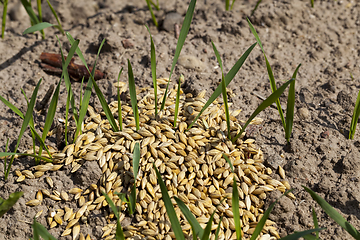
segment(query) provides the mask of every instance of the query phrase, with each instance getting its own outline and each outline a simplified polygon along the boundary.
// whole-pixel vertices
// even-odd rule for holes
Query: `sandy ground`
[[[285,170],[296,197],[295,201],[283,197],[271,214],[271,219],[276,222],[281,236],[313,227],[311,212],[312,206],[317,211],[320,227],[327,227],[320,235],[321,239],[351,239],[350,235],[327,216],[303,189],[302,185],[311,188],[324,198],[356,228],[360,228],[360,214],[359,203],[360,137],[357,131],[354,140],[348,140],[348,132],[359,86],[360,66],[360,1],[315,1],[315,8],[310,8],[310,1],[267,1],[262,3],[250,19],[258,32],[273,70],[278,86],[291,77],[297,65],[302,63],[296,82],[295,122],[290,145],[286,144],[283,128],[277,110],[271,107],[259,114],[264,121],[261,127],[250,134],[263,151],[270,166],[281,165]],[[98,68],[106,74],[106,78],[99,80],[98,84],[109,102],[116,99],[115,79],[122,66],[127,73],[127,58],[132,62],[137,87],[152,86],[150,63],[150,39],[144,23],[150,27],[156,47],[158,77],[168,77],[177,40],[172,32],[156,29],[152,22],[144,0],[133,3],[112,0],[98,1],[65,1],[52,1],[65,30],[70,32],[74,38],[80,39],[80,47],[89,63],[93,64],[99,44],[103,38],[108,39],[98,61]],[[233,11],[226,12],[224,3],[219,0],[198,0],[189,35],[182,51],[180,64],[176,65],[173,80],[184,74],[186,91],[195,93],[206,88],[208,98],[222,77],[211,45],[211,40],[215,43],[222,57],[226,73],[255,40],[245,19],[250,15],[256,1],[236,1]],[[51,84],[57,84],[60,77],[46,74],[39,66],[41,52],[59,53],[58,36],[64,48],[68,50],[70,45],[65,37],[54,29],[46,29],[46,39],[42,40],[39,33],[23,36],[22,32],[29,26],[30,22],[24,11],[17,9],[16,3],[10,3],[9,8],[14,14],[8,14],[5,39],[0,40],[0,94],[25,113],[26,105],[21,89],[30,97],[39,79],[43,79],[37,99],[42,99]],[[44,205],[33,208],[26,207],[25,202],[34,198],[36,191],[47,186],[43,178],[16,183],[16,176],[12,171],[8,180],[4,182],[4,172],[0,171],[0,197],[7,198],[13,191],[25,191],[24,195],[12,209],[0,219],[0,239],[25,239],[33,235],[29,223],[38,210],[47,210]],[[258,45],[251,54],[229,87],[235,93],[229,100],[233,109],[243,109],[238,118],[246,120],[261,102],[258,95],[268,97],[271,93],[264,57]],[[0,102],[0,149],[4,151],[7,138],[13,151],[23,121]],[[84,177],[68,176],[64,170],[51,174],[57,189],[85,186],[97,176],[99,169],[88,166],[81,171]],[[189,1],[160,1],[161,10],[155,14],[162,25],[167,14],[174,11],[184,16]],[[100,238],[104,219],[98,215],[83,229],[96,239]],[[62,83],[56,119],[64,117],[67,92]],[[34,165],[33,160],[23,158],[15,161],[12,168],[22,170]],[[21,142],[19,151],[29,150],[32,144],[30,132],[26,132]],[[34,114],[36,124],[42,127],[45,115],[38,112]],[[49,10],[44,4],[45,20],[56,23]],[[78,102],[80,82],[73,82],[73,88]],[[58,227],[49,231],[58,238],[63,229]],[[96,97],[92,97],[90,104],[98,108],[100,105]],[[280,99],[285,109],[287,93]],[[275,193],[269,198],[269,203],[281,194]],[[50,138],[48,144],[55,146],[55,138]],[[45,214],[38,221],[46,225]],[[53,202],[48,202],[55,209],[59,206]],[[126,49],[123,40],[131,43]],[[121,81],[127,81],[125,73]],[[165,21],[166,25],[175,23]]]

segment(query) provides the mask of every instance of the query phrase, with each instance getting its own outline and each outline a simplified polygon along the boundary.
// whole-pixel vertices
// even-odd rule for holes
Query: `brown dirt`
[[[258,116],[264,119],[262,128],[251,133],[273,167],[280,164],[285,170],[297,198],[294,202],[284,197],[272,212],[271,219],[277,222],[281,237],[297,231],[312,228],[311,208],[314,207],[318,215],[320,226],[328,228],[320,233],[321,239],[351,239],[350,235],[327,216],[303,189],[301,185],[311,188],[324,198],[354,226],[360,230],[359,188],[360,152],[359,132],[355,134],[355,140],[347,140],[352,113],[359,87],[360,65],[360,1],[315,1],[315,8],[310,8],[310,1],[264,1],[251,19],[262,41],[278,84],[290,78],[297,65],[302,63],[296,83],[296,114],[291,144],[287,146],[278,112],[273,108],[268,108]],[[107,78],[97,81],[109,102],[116,99],[115,82],[120,67],[127,71],[127,58],[132,62],[137,87],[152,86],[150,63],[150,39],[144,24],[149,25],[155,42],[158,64],[157,69],[159,78],[168,76],[177,41],[173,33],[155,29],[144,1],[129,4],[125,1],[53,1],[65,30],[70,32],[74,38],[80,39],[80,47],[89,63],[94,61],[99,43],[105,37],[107,42],[98,62],[98,67],[107,74]],[[185,75],[187,92],[209,89],[208,96],[212,93],[221,77],[216,59],[210,43],[212,39],[221,54],[226,72],[255,40],[246,22],[256,1],[236,1],[234,11],[226,12],[222,0],[198,0],[189,34],[181,55],[193,61],[188,67],[176,66],[173,79]],[[10,20],[8,15],[5,39],[0,41],[0,83],[0,94],[25,112],[26,103],[21,93],[21,87],[30,96],[39,79],[43,78],[38,99],[43,97],[50,85],[59,81],[59,77],[46,74],[38,65],[41,52],[59,53],[58,35],[65,49],[70,49],[66,38],[53,29],[46,29],[46,39],[42,40],[39,33],[23,36],[22,32],[29,26],[29,19],[19,10],[17,20]],[[16,176],[12,171],[7,182],[0,171],[0,197],[7,198],[13,191],[25,191],[24,195],[12,209],[0,219],[0,239],[26,239],[32,236],[30,222],[37,211],[46,209],[45,205],[31,208],[25,206],[25,202],[34,198],[36,191],[46,186],[43,178],[16,183]],[[233,103],[233,108],[242,108],[240,118],[245,120],[262,101],[252,93],[268,96],[271,92],[264,59],[259,47],[256,47],[229,87],[235,94],[229,101]],[[0,103],[0,147],[4,152],[6,140],[9,139],[13,150],[23,121],[4,105]],[[57,190],[68,189],[77,184],[88,185],[100,171],[89,165],[84,167],[82,173],[92,173],[82,178],[67,173],[69,169],[51,173]],[[161,11],[155,12],[160,23],[168,12],[175,11],[184,16],[189,1],[160,1]],[[100,238],[105,220],[99,211],[89,222],[84,232],[89,233],[96,239]],[[56,119],[64,118],[66,95],[65,86],[62,86]],[[34,164],[33,159],[21,158],[14,162],[12,169],[26,169]],[[26,132],[21,142],[19,150],[24,151],[31,148],[30,132]],[[45,116],[36,112],[34,121],[42,127]],[[121,42],[128,38],[134,45],[126,50]],[[55,23],[48,9],[44,6],[46,20]],[[78,101],[80,83],[74,81],[73,86]],[[50,232],[58,238],[63,228],[54,228]],[[96,107],[100,106],[96,97],[92,97],[90,104]],[[47,204],[55,209],[59,207],[54,201],[48,200]],[[269,200],[273,200],[280,195],[274,192]],[[46,224],[44,215],[38,219],[42,224]],[[286,107],[286,94],[280,100]],[[48,143],[54,145],[55,138],[50,138]],[[15,8],[15,3],[9,3],[9,9]],[[126,81],[126,74],[122,74],[122,81]]]

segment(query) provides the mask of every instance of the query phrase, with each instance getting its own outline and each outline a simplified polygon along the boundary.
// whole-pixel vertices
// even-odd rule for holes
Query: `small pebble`
[[[327,139],[328,138],[330,133],[328,132],[330,131],[325,131],[323,132],[319,135],[323,138]]]
[[[199,71],[203,71],[204,67],[205,69],[205,64],[199,60],[199,59],[194,56],[188,55],[183,55],[179,57],[178,62],[178,63],[184,67],[189,69],[193,69]]]
[[[310,118],[310,114],[309,110],[305,107],[301,107],[303,108],[298,109],[299,118],[302,120],[308,120]]]
[[[126,39],[122,40],[123,47],[126,49],[131,48],[135,47],[134,46],[134,44],[132,40],[130,39]]]
[[[163,29],[167,31],[168,32],[174,32],[174,25],[177,24],[180,26],[181,26],[183,19],[183,18],[179,13],[175,12],[171,12],[167,14],[166,14],[165,18],[163,22]]]

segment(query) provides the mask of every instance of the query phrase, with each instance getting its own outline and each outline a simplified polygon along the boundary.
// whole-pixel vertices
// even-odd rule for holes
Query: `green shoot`
[[[155,163],[153,163],[153,168],[155,169],[158,180],[160,187],[162,195],[162,198],[164,202],[167,212],[169,218],[171,223],[171,226],[177,240],[185,240],[185,237],[182,231],[182,229],[180,223],[173,206],[170,198],[165,184],[161,177],[161,176],[158,170],[155,165]]]
[[[120,84],[119,86],[120,81],[120,77],[122,73],[123,69],[122,67],[118,75],[118,86],[119,84],[117,91],[118,108],[118,118],[120,131],[124,130],[123,129],[122,124],[122,110],[121,106],[120,91]]]
[[[311,0],[311,6],[313,9],[314,5],[314,0]]]
[[[31,132],[33,140],[36,136],[36,138],[39,142],[41,146],[45,149],[50,157],[51,157],[51,155],[49,151],[41,137],[38,134],[35,129],[34,123],[30,121],[29,124],[29,125]],[[1,96],[0,95],[0,100],[7,106],[15,113],[23,119],[25,118],[22,112],[16,107]],[[25,97],[26,99],[26,94]],[[34,152],[35,154],[35,151]]]
[[[23,33],[23,35],[36,32],[37,31],[41,31],[46,28],[51,27],[56,25],[46,22],[41,22],[39,23],[34,25],[26,29]]]
[[[275,92],[277,89],[276,84],[272,70],[267,58],[260,39],[255,29],[251,23],[249,19],[247,19],[249,26],[259,45],[263,53],[266,63],[268,73],[270,81],[270,84],[272,92]],[[276,102],[277,107],[279,112],[284,129],[286,132],[286,125],[284,116],[279,99],[277,99]]]
[[[12,208],[12,207],[18,200],[23,194],[23,192],[15,192],[10,194],[8,199],[6,199],[6,200],[0,197],[0,218],[7,212]]]
[[[314,225],[315,228],[319,228],[317,217],[316,213],[314,208],[312,206],[312,213]],[[305,239],[308,240],[312,240],[312,239],[316,240],[320,240],[319,236],[319,232],[314,233],[317,235],[315,236],[314,236],[310,234],[302,237]]]
[[[184,81],[184,77],[181,73],[181,77],[180,75],[178,86],[176,98],[175,108],[174,119],[174,128],[176,128],[177,117],[178,115],[179,106],[180,94],[181,86],[181,82]]]
[[[70,102],[76,125],[78,121],[78,113],[76,108],[75,105],[74,95],[71,87],[71,83],[67,68],[78,46],[79,42],[79,40],[73,42],[68,55],[65,60],[60,41],[58,37],[59,47],[60,45],[60,51],[62,59],[62,78],[64,78],[65,85],[68,92],[68,97],[67,104]]]
[[[130,215],[134,214],[135,213],[136,201],[136,181],[139,167],[140,159],[140,146],[138,142],[136,142],[135,145],[133,153],[133,169],[134,179],[135,181],[132,188],[129,199],[129,211]]]
[[[115,215],[117,219],[117,225],[115,239],[118,240],[125,240],[125,238],[119,219],[120,219],[119,214],[119,212],[117,208],[113,202],[108,195],[104,192],[102,192],[102,193],[107,201],[111,209]]]
[[[193,15],[196,3],[196,0],[191,0],[183,22],[182,26],[178,40],[172,65],[169,77],[169,79],[164,95],[161,106],[161,110],[163,110],[165,106],[165,103],[169,85],[171,78],[172,73],[174,69],[178,59],[180,55],[181,50],[183,46],[188,33]]]
[[[189,223],[192,227],[193,231],[193,235],[202,239],[204,232],[204,231],[195,217],[185,204],[178,198],[174,196],[174,198],[177,204],[184,215]]]
[[[151,5],[153,4],[154,5],[151,0],[145,0],[149,9],[153,22],[156,27],[158,27],[158,24],[155,16]]]
[[[353,82],[354,78],[354,77],[352,73],[350,71],[349,74],[350,72],[350,77]]]
[[[8,150],[9,138],[7,138],[7,141],[5,147],[5,152],[9,151]],[[5,157],[4,160],[4,172],[5,172],[7,164],[7,157]]]
[[[225,7],[226,11],[229,11],[230,5],[230,0],[225,0]]]
[[[304,186],[303,187],[311,196],[321,207],[329,216],[331,218],[337,223],[353,237],[358,240],[359,238],[360,240],[360,233],[348,222],[328,203],[322,198],[313,191],[308,188]]]
[[[218,224],[217,231],[216,229],[215,236],[215,240],[218,240],[220,228],[221,224]],[[223,216],[222,217],[221,215],[220,220],[219,222],[222,222]]]
[[[22,126],[20,132],[17,142],[14,152],[16,153],[22,137],[26,129],[29,124],[30,120],[32,117],[33,110],[35,105],[35,102],[39,87],[42,80],[41,78],[35,88],[33,93],[29,104],[26,112]],[[13,156],[10,160],[9,165],[6,171],[5,176],[5,180],[7,180],[11,167],[12,164],[14,160],[14,154]]]
[[[96,95],[97,95],[102,107],[109,122],[113,130],[113,131],[118,132],[119,130],[116,123],[115,119],[109,107],[105,98],[100,89],[95,81],[95,80],[92,76],[90,81],[92,81]],[[105,42],[105,39],[104,39],[101,44],[99,50],[98,54],[99,54],[102,47]]]
[[[0,152],[0,158],[2,157],[13,156],[15,157],[16,155],[21,156],[27,156],[36,158],[40,158],[42,160],[46,162],[52,162],[52,160],[48,158],[40,156],[33,154],[22,153],[8,152]]]
[[[289,88],[287,104],[286,118],[285,137],[288,143],[289,143],[291,135],[292,130],[294,113],[295,101],[295,81],[297,73],[301,65],[300,63],[293,74],[292,79],[294,79],[294,81],[290,84]]]
[[[43,239],[52,240],[56,240],[56,238],[51,235],[44,226],[37,222],[35,218],[34,219],[32,226],[33,230],[33,234],[34,240],[40,240],[40,235]]]
[[[292,234],[285,237],[281,238],[281,240],[296,240],[302,237],[307,236],[312,233],[314,232],[318,232],[325,229],[326,228],[318,228],[314,229],[307,230],[300,232],[296,232]]]
[[[32,25],[36,25],[36,24],[40,23],[40,22],[37,16],[33,10],[31,5],[31,1],[28,2],[27,0],[20,0],[26,11],[29,16],[32,23]],[[42,39],[45,39],[45,34],[43,30],[41,29],[40,31],[42,35]]]
[[[228,86],[239,70],[243,64],[250,53],[256,45],[256,43],[253,44],[253,45],[249,47],[246,51],[239,59],[225,77],[225,85]],[[193,121],[188,128],[189,130],[198,119],[205,110],[209,107],[211,103],[213,103],[218,96],[222,93],[222,86],[219,85],[209,99],[196,117]]]
[[[222,63],[221,58],[217,49],[215,46],[215,44],[211,41],[216,57],[221,69],[222,75],[222,83],[221,81],[223,99],[224,103],[224,107],[226,116],[227,127],[228,131],[228,137],[231,141],[230,128],[230,117],[227,98],[226,86]]]
[[[69,115],[70,101],[71,93],[69,90],[68,93],[66,103],[65,121],[65,127],[64,131],[65,137],[65,145],[68,145],[68,119]]]
[[[157,9],[155,10],[160,10],[159,3],[159,1],[157,0],[156,3],[157,1],[156,5],[152,0],[150,0],[150,3]]]
[[[61,78],[60,80],[55,91],[50,103],[44,126],[42,135],[42,139],[44,142],[49,131],[54,120],[56,110],[59,96],[61,82]],[[42,150],[43,150],[41,145],[39,149],[39,154],[41,157]]]
[[[129,86],[129,90],[131,101],[131,103],[135,120],[136,126],[136,130],[139,130],[139,115],[137,103],[137,99],[135,83],[134,77],[130,60],[128,60],[128,68]]]
[[[48,4],[48,5],[57,21],[58,25],[54,25],[54,27],[58,29],[62,34],[63,35],[65,35],[65,33],[63,29],[59,19],[53,7],[49,1],[50,0],[46,0]]]
[[[157,116],[158,112],[158,107],[157,90],[157,86],[156,69],[156,59],[155,48],[152,36],[148,27],[148,26],[145,25],[150,35],[151,43],[151,65],[152,75],[154,90],[155,108],[155,116]]]
[[[35,155],[36,149],[35,135],[33,131],[31,131],[33,146],[33,152]],[[24,96],[27,103],[27,107],[29,105],[29,101],[24,90],[21,87],[21,91]],[[30,120],[29,125],[34,126],[33,116],[32,115]],[[38,164],[39,161],[36,157],[35,159],[35,163]]]
[[[37,0],[37,7],[38,11],[39,21],[42,22],[42,11],[41,0]]]
[[[8,0],[4,0],[3,4],[3,8],[2,23],[2,37],[4,40],[5,28],[6,22],[7,10]]]
[[[238,139],[245,130],[248,125],[254,117],[255,117],[262,111],[269,106],[279,98],[289,84],[295,80],[293,79],[291,79],[285,83],[278,89],[273,93],[258,106],[258,107],[249,118],[241,130],[232,140],[234,142]]]
[[[83,92],[83,88],[84,78],[86,77],[83,77],[81,82],[80,89],[80,94],[79,98],[80,106],[82,105],[82,98]]]
[[[234,169],[232,164],[229,158],[224,154],[223,155],[223,156],[230,166],[231,170],[234,175],[233,180],[232,202],[232,209],[234,216],[234,222],[236,233],[236,239],[240,240],[241,238],[242,240],[241,231],[240,213],[239,211],[239,195],[237,187],[236,179],[235,178]]]
[[[101,50],[102,44],[103,46],[104,41],[103,41],[98,50],[98,51],[93,67],[92,72],[90,72],[84,57],[79,47],[76,45],[76,50],[75,50],[79,57],[90,74],[91,82],[89,78],[89,80],[84,94],[83,100],[83,104],[81,106],[77,123],[77,129],[76,131],[74,141],[81,132],[81,126],[86,114],[91,95],[93,81],[95,81],[94,77],[96,63]],[[66,35],[72,46],[78,43],[78,39],[76,42],[73,38],[70,33],[67,32]]]
[[[358,120],[360,115],[360,91],[359,91],[356,102],[354,109],[351,123],[350,128],[349,135],[349,139],[354,139],[354,137]]]
[[[253,16],[259,5],[262,1],[263,0],[258,0],[254,8],[251,13],[251,16]]]
[[[214,211],[211,216],[205,228],[203,234],[203,238],[202,236],[201,240],[206,240],[210,239],[209,237],[211,232],[211,228],[214,216],[214,215],[216,211]]]

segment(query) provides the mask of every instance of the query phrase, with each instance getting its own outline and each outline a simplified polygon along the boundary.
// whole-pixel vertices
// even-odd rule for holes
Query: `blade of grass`
[[[136,126],[136,130],[139,130],[139,116],[137,103],[137,99],[135,83],[134,77],[131,64],[129,58],[128,61],[128,70],[129,86],[129,90],[131,101],[131,103],[135,120]]]
[[[313,232],[318,232],[327,228],[316,228],[318,229],[313,229],[307,230],[300,232],[296,232],[292,234],[282,238],[279,240],[296,240]]]
[[[216,229],[215,236],[215,240],[218,240],[220,228],[221,224],[219,224],[218,223],[217,231]],[[221,216],[219,223],[220,223],[222,222],[223,216]]]
[[[135,213],[136,201],[136,181],[139,167],[140,159],[140,146],[138,142],[136,142],[134,147],[133,156],[133,169],[134,179],[135,181],[132,188],[129,201],[130,205],[129,212],[131,215]]]
[[[230,4],[230,0],[225,0],[225,7],[226,11],[229,11]]]
[[[314,225],[314,228],[319,228],[319,226],[317,216],[314,208],[312,206],[312,213]],[[316,238],[319,239],[319,232],[316,232]]]
[[[40,239],[39,237],[40,235],[43,239],[50,240],[56,240],[56,238],[51,235],[44,226],[37,222],[35,218],[34,219],[32,226],[33,230],[33,234],[34,240],[38,240]]]
[[[302,186],[311,196],[321,207],[329,216],[353,237],[358,240],[360,239],[360,233],[348,222],[328,203],[322,198],[313,191],[308,188],[304,186]]]
[[[158,180],[160,187],[162,195],[162,198],[164,202],[167,212],[169,218],[171,223],[171,227],[174,233],[177,240],[185,240],[185,237],[182,231],[182,229],[178,218],[176,214],[170,198],[165,184],[161,177],[160,173],[159,172],[154,163],[153,164],[153,168],[155,169]]]
[[[23,33],[23,35],[30,34],[28,33],[33,33],[37,31],[40,31],[46,28],[51,27],[56,25],[46,22],[41,22],[39,23],[34,25],[26,29]]]
[[[156,9],[157,10],[159,11],[160,9],[159,5],[159,1],[157,0],[157,4],[156,4],[151,0],[150,1],[150,2]]]
[[[4,39],[5,30],[6,22],[7,10],[8,0],[4,0],[3,4],[3,8],[2,23],[2,38]]]
[[[262,1],[263,0],[258,0],[254,8],[251,13],[251,16],[253,16],[259,5]]]
[[[251,23],[249,19],[247,19],[249,26],[259,45],[263,53],[266,63],[266,65],[270,81],[270,85],[272,92],[275,92],[277,89],[276,84],[272,70],[267,58],[260,39],[255,29]],[[279,112],[282,123],[285,131],[286,131],[286,124],[284,116],[279,99],[277,99],[276,102],[277,108]]]
[[[164,95],[161,106],[161,110],[163,110],[165,106],[165,103],[169,85],[174,68],[180,55],[180,53],[186,39],[189,30],[193,15],[196,3],[196,0],[191,0],[182,25],[179,36],[177,44],[173,61],[169,77],[169,79]]]
[[[151,43],[151,67],[152,75],[154,90],[155,112],[155,116],[157,116],[158,112],[158,107],[157,90],[157,86],[156,69],[156,59],[155,48],[152,36],[150,31],[147,25],[145,25],[150,35]]]
[[[216,57],[221,69],[222,75],[222,83],[221,81],[223,99],[225,111],[226,119],[228,133],[228,137],[231,141],[230,130],[230,117],[228,105],[227,96],[225,79],[223,69],[221,58],[217,49],[214,43],[211,41]]]
[[[235,0],[233,0],[231,5],[230,10],[232,10],[235,2]]]
[[[42,139],[35,130],[35,129],[34,125],[29,122],[29,126],[31,131],[31,134],[35,134],[34,135],[39,142],[42,147],[46,150],[50,157],[51,157],[51,155],[48,149],[45,144],[42,140]],[[16,107],[1,96],[0,95],[0,100],[7,106],[15,113],[23,119],[24,119],[24,116],[22,112]],[[25,96],[26,98],[26,95]]]
[[[273,93],[258,106],[258,107],[249,118],[245,124],[242,128],[239,134],[236,135],[232,141],[235,142],[241,135],[245,130],[247,126],[255,116],[256,116],[262,111],[269,106],[279,98],[289,84],[295,80],[293,79],[291,79],[285,83],[278,89]]]
[[[37,5],[38,13],[39,21],[42,22],[42,11],[41,0],[37,0]]]
[[[68,55],[65,60],[65,58],[62,49],[60,40],[57,38],[59,43],[61,56],[62,58],[62,76],[64,79],[65,85],[68,92],[70,96],[69,97],[75,122],[77,125],[78,119],[78,112],[75,106],[75,104],[74,95],[71,87],[71,83],[67,68],[77,48],[78,48],[79,40],[72,42],[72,45],[69,51]]]
[[[26,0],[20,0],[26,11],[28,15],[29,16],[32,23],[32,25],[36,25],[36,24],[40,23],[40,22],[37,16],[33,10],[31,4],[31,2],[29,2]],[[42,34],[42,38],[45,39],[45,35],[43,30],[40,30],[41,34]]]
[[[151,5],[150,0],[145,0],[146,2],[151,15],[153,22],[156,27],[158,27],[158,24],[155,16]]]
[[[48,158],[40,156],[33,154],[22,153],[6,152],[0,152],[0,157],[13,156],[17,155],[22,156],[28,156],[36,158],[40,158],[40,159],[45,161],[48,162],[52,162],[52,160]]]
[[[95,91],[101,104],[103,110],[114,132],[118,132],[119,130],[117,124],[113,115],[109,107],[105,98],[100,89],[96,83],[94,78],[92,76],[91,80]],[[101,49],[104,43],[105,43],[105,39],[104,39],[101,44],[99,49]]]
[[[92,81],[89,79],[84,95],[83,99],[83,103],[81,106],[79,114],[79,118],[77,124],[77,128],[74,139],[76,139],[79,134],[81,131],[81,125],[83,121],[86,114],[91,95],[92,89]],[[94,76],[96,64],[99,55],[101,50],[102,44],[99,49],[91,72],[90,71],[83,55],[79,47],[77,45],[76,50],[76,52],[82,62],[90,74],[90,78],[95,81]],[[75,41],[71,35],[71,34],[67,32],[66,35],[71,44],[71,45],[76,42]]]
[[[181,73],[181,77],[180,75],[178,86],[176,98],[175,108],[174,117],[174,128],[176,128],[177,117],[178,115],[179,106],[180,94],[181,86],[181,82],[184,81],[184,77]]]
[[[350,123],[349,139],[354,139],[354,137],[358,120],[360,115],[360,92],[359,90],[356,102],[353,113],[351,124]]]
[[[314,0],[309,1],[311,2],[311,6],[313,9],[314,5]]]
[[[14,152],[16,153],[17,150],[20,143],[20,141],[26,129],[29,124],[30,120],[32,117],[33,110],[35,105],[35,102],[39,87],[42,80],[41,78],[35,88],[33,93],[29,104],[26,112],[22,126],[20,132]],[[5,180],[7,180],[8,175],[10,171],[14,158],[14,155],[10,160],[9,165],[5,174]]]
[[[42,135],[42,139],[44,142],[49,131],[54,120],[56,110],[59,96],[61,82],[61,78],[54,93],[49,106],[47,115],[46,117]],[[39,151],[39,155],[41,155],[43,149],[40,145]]]
[[[65,128],[64,132],[65,136],[65,145],[68,145],[68,136],[67,138],[68,132],[68,119],[69,115],[70,101],[71,92],[69,91],[68,91],[66,103],[65,121]]]
[[[234,217],[233,216],[236,233],[236,239],[238,240],[242,239],[241,228],[240,216],[239,205],[239,195],[236,182],[235,175],[234,175],[233,180],[232,200],[232,209]],[[229,158],[224,154],[223,155],[223,156],[230,166],[231,169],[233,174],[234,174],[234,168]]]
[[[301,65],[300,63],[293,74],[292,79],[294,79],[294,81],[290,84],[289,88],[287,104],[286,119],[285,137],[288,143],[290,140],[293,124],[294,111],[295,103],[295,82],[297,73]]]
[[[7,140],[5,148],[5,152],[9,151],[8,150],[9,138],[7,138]],[[5,172],[7,164],[7,157],[5,157],[4,160],[4,172]]]
[[[204,233],[204,231],[195,217],[185,204],[178,198],[174,196],[174,198],[178,206],[186,218],[189,223],[192,227],[193,231],[193,235],[199,237],[201,240]]]
[[[35,135],[33,131],[31,131],[33,146],[33,151],[34,155],[36,151],[36,146]],[[29,101],[24,90],[21,87],[21,91],[27,103],[27,106],[29,106]],[[32,115],[29,122],[29,126],[34,126],[33,116]],[[39,162],[39,161],[36,157],[35,159],[35,163],[38,164]]]
[[[117,219],[117,225],[115,239],[118,240],[125,240],[125,238],[119,219],[119,213],[117,208],[113,202],[108,195],[104,192],[102,192],[102,193],[107,201],[110,207],[115,215]]]
[[[211,216],[205,228],[203,234],[203,238],[202,236],[201,240],[207,240],[211,238],[209,238],[211,231],[212,224],[214,216],[214,215],[216,211],[214,211]]]
[[[253,45],[249,47],[246,51],[239,59],[225,77],[225,82],[226,86],[228,86],[239,70],[243,64],[250,53],[256,45],[258,43],[254,43]],[[209,107],[211,103],[215,101],[215,100],[222,92],[222,86],[219,85],[213,93],[209,99],[203,107],[199,113],[193,121],[188,128],[189,130],[198,119],[205,110]]]
[[[60,21],[56,12],[53,7],[49,1],[50,0],[47,0],[48,5],[57,21],[58,25],[53,26],[55,27],[63,34],[61,35],[65,35],[65,33],[63,29]]]
[[[8,199],[4,200],[5,199],[0,198],[1,201],[0,206],[0,218],[7,212],[12,208],[12,207],[18,200],[23,194],[23,192],[15,192],[10,194]]]
[[[124,130],[123,129],[122,124],[122,110],[121,106],[120,91],[120,84],[119,86],[120,81],[120,77],[122,73],[123,69],[122,67],[118,75],[118,82],[119,88],[118,86],[117,92],[118,108],[118,115],[120,131]]]

